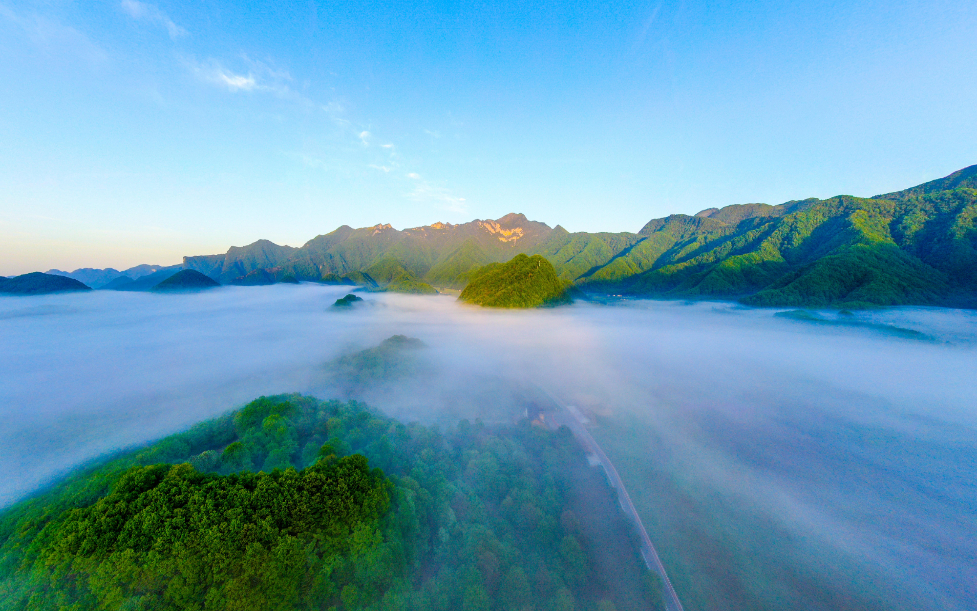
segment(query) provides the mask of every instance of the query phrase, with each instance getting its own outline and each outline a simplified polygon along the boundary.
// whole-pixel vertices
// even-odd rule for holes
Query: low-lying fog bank
[[[462,417],[504,420],[516,414],[535,385],[594,417],[594,433],[621,473],[687,609],[855,609],[860,608],[969,609],[977,597],[977,314],[966,311],[903,309],[854,314],[788,315],[715,303],[626,302],[535,311],[489,311],[458,305],[453,298],[371,294],[348,310],[330,307],[346,288],[304,285],[222,289],[190,295],[101,292],[28,298],[0,298],[0,470],[0,506],[4,506],[83,461],[124,446],[149,441],[267,393],[301,391],[328,398],[343,391],[331,387],[323,365],[341,355],[375,345],[395,333],[420,338],[426,345],[418,374],[387,384],[366,385],[357,396],[396,417],[434,422]]]

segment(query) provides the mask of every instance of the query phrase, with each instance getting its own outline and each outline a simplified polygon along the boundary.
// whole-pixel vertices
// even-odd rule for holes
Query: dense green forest
[[[706,209],[693,216],[678,214],[650,221],[638,233],[573,233],[511,214],[496,220],[478,220],[458,225],[441,223],[399,231],[387,225],[356,229],[346,226],[317,237],[296,250],[261,242],[234,250],[234,254],[184,258],[187,267],[221,278],[240,272],[255,273],[272,282],[288,277],[312,281],[343,282],[381,287],[404,278],[404,291],[432,292],[434,287],[463,288],[484,265],[508,261],[518,254],[541,255],[553,265],[558,276],[587,292],[665,298],[739,299],[748,304],[766,306],[826,306],[853,307],[908,304],[976,307],[977,299],[977,166],[971,166],[940,179],[902,191],[865,198],[842,195],[823,200],[807,199],[776,205],[748,204]]]
[[[354,294],[350,293],[341,298],[339,298],[334,302],[333,306],[339,308],[349,308],[355,303],[364,301],[363,299]]]
[[[241,409],[83,471],[0,514],[0,610],[95,609],[309,609],[609,611],[616,608],[659,608],[660,584],[644,569],[629,598],[611,590],[594,566],[595,543],[582,535],[581,520],[570,508],[571,465],[586,465],[581,451],[567,429],[553,432],[527,422],[497,429],[464,421],[450,430],[396,422],[356,402],[321,401],[300,395],[260,398]],[[634,550],[628,563],[641,564]]]
[[[540,255],[527,256],[521,253],[505,264],[493,263],[482,267],[473,274],[469,283],[461,293],[459,299],[465,302],[490,307],[515,308],[526,308],[561,305],[571,302],[568,292],[571,283],[559,278],[551,263]]]

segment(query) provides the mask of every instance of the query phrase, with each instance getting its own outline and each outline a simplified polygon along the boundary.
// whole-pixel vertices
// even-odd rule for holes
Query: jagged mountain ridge
[[[547,224],[527,220],[524,215],[512,213],[496,220],[476,220],[465,224],[435,223],[431,225],[398,230],[387,224],[355,229],[345,225],[327,234],[317,236],[298,249],[261,240],[244,247],[233,247],[224,255],[184,257],[184,268],[198,271],[225,284],[254,284],[280,281],[288,277],[315,281],[347,278],[352,274],[374,272],[378,277],[369,276],[379,284],[390,282],[391,261],[396,261],[398,278],[404,271],[414,279],[427,280],[429,275],[441,286],[464,285],[465,274],[490,262],[506,260],[538,244],[553,231]]]

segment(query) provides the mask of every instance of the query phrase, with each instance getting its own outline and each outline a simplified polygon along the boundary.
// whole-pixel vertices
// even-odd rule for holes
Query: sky
[[[0,1],[0,275],[60,269],[179,263],[182,256],[218,253],[263,238],[296,247],[343,224],[359,227],[388,222],[400,229],[444,221],[456,223],[514,212],[573,231],[636,231],[651,218],[746,202],[772,203],[842,194],[866,196],[910,187],[977,162],[977,5],[971,1],[727,2],[370,2],[142,2],[135,0]]]

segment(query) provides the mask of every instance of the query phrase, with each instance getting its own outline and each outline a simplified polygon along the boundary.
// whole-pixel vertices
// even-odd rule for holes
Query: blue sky
[[[344,223],[359,227],[387,221],[398,228],[501,216],[512,211],[571,230],[635,231],[652,218],[731,204],[850,194],[867,196],[924,182],[977,162],[977,4],[970,2],[654,2],[614,3],[270,2],[0,1],[0,273],[178,262],[183,255],[215,253],[262,238],[297,246]]]

